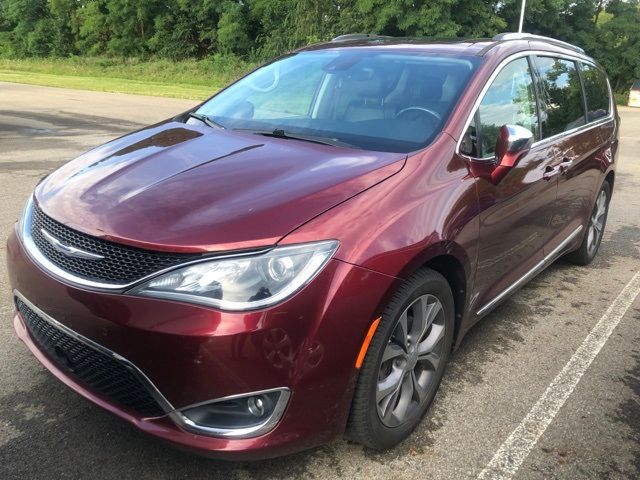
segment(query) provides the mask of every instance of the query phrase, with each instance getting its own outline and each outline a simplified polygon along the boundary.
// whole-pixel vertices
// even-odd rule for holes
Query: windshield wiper
[[[353,148],[353,145],[341,141],[334,138],[313,135],[299,134],[291,134],[286,132],[282,129],[267,130],[245,129],[238,128],[233,130],[246,131],[259,135],[270,137],[302,141],[338,147],[346,147]]]
[[[226,128],[222,125],[216,122],[209,117],[205,115],[194,112],[189,112],[188,117],[194,118],[200,121],[208,126],[214,128],[223,129]]]

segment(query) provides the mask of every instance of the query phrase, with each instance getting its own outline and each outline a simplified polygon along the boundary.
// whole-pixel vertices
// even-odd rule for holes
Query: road
[[[640,111],[623,108],[619,168],[605,239],[595,262],[588,267],[577,267],[558,261],[476,326],[455,353],[432,409],[411,437],[392,451],[376,453],[342,440],[306,453],[258,463],[228,463],[201,458],[176,450],[142,434],[124,422],[85,401],[52,377],[28,352],[14,334],[11,323],[12,305],[5,267],[0,266],[0,478],[180,479],[296,479],[300,478],[437,479],[476,478],[485,469],[568,363],[580,358],[575,353],[601,319],[610,323],[616,312],[606,311],[640,269]],[[640,478],[640,295],[627,308],[612,333],[557,413],[542,405],[547,427],[531,448],[513,479]],[[43,175],[92,146],[140,126],[166,118],[186,109],[193,102],[158,98],[99,93],[0,83],[0,264],[5,265],[5,239],[33,187]]]

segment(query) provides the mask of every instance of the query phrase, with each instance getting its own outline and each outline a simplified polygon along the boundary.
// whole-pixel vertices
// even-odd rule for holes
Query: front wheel
[[[421,269],[402,285],[387,307],[371,342],[360,371],[349,420],[348,435],[354,440],[376,450],[390,448],[407,437],[418,424],[434,398],[446,366],[453,342],[454,317],[453,297],[448,283],[442,275],[429,269]]]
[[[566,259],[571,262],[578,265],[587,265],[591,263],[595,257],[597,253],[602,240],[607,219],[609,204],[611,196],[611,188],[608,182],[605,180],[598,194],[587,225],[587,230],[584,236],[582,244],[577,250],[566,255]]]

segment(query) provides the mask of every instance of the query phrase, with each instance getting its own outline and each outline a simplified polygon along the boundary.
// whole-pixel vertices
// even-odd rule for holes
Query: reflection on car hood
[[[36,200],[45,213],[71,227],[89,234],[132,245],[161,250],[188,251],[215,251],[257,247],[274,244],[285,235],[305,222],[399,171],[404,163],[405,155],[354,150],[204,127],[168,122],[138,131],[94,149],[63,166],[44,180],[36,189]]]

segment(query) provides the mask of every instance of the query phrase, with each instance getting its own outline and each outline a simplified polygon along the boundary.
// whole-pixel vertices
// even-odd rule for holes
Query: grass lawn
[[[177,62],[166,60],[158,60],[142,61],[137,59],[77,58],[66,59],[30,59],[22,60],[0,59],[0,81],[99,91],[138,94],[201,100],[209,96],[255,66],[235,58],[213,58],[205,60],[192,60]]]

